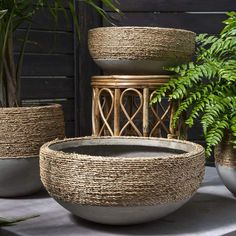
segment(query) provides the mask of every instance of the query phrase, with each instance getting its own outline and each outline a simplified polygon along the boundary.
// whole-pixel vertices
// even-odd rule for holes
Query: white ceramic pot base
[[[171,213],[179,208],[186,203],[190,199],[186,199],[175,203],[170,203],[151,206],[146,206],[124,207],[119,207],[91,206],[84,206],[77,204],[68,203],[61,200],[56,200],[58,203],[71,212],[75,215],[87,220],[94,222],[103,224],[116,225],[125,225],[143,223],[157,219],[165,216]]]
[[[0,159],[0,197],[15,197],[27,195],[31,194],[38,191],[42,188],[42,184],[40,180],[39,169],[39,157],[31,157],[29,158],[14,158]]]
[[[135,75],[133,74],[140,75],[151,75],[151,74],[155,75],[159,74],[163,75],[166,74],[170,74],[170,72],[164,70],[164,67],[168,67],[170,64],[175,65],[181,62],[173,60],[170,59],[166,61],[150,60],[140,60],[116,59],[95,59],[96,64],[100,67],[105,71],[109,73],[116,74],[125,74]]]
[[[224,184],[228,189],[228,190],[232,192],[235,197],[236,197],[236,169],[235,167],[231,167],[220,165],[216,163],[216,168],[218,173],[222,180]]]

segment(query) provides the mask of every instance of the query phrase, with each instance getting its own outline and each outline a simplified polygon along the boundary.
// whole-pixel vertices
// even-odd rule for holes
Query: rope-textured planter
[[[233,143],[231,142],[232,138],[231,134],[230,133],[226,131],[224,137],[223,141],[215,147],[214,153],[215,157],[215,163],[218,173],[226,187],[236,196],[236,148],[233,147]]]
[[[124,137],[115,138],[107,137],[93,138],[95,137],[84,137],[86,138],[67,139],[63,141],[55,141],[45,144],[40,151],[40,169],[41,179],[49,194],[58,200],[82,205],[99,206],[148,206],[180,201],[190,198],[200,185],[204,174],[204,149],[199,145],[183,141],[152,138]],[[137,151],[141,148],[141,152],[132,155],[132,150]],[[114,155],[117,151],[118,155]]]
[[[102,27],[98,28],[92,29],[89,32],[89,47],[91,55],[95,59],[153,59],[180,58],[186,61],[190,60],[195,46],[194,42],[196,34],[191,31],[167,28],[149,27]]]
[[[53,105],[21,107],[13,108],[0,108],[0,158],[25,158],[29,157],[38,156],[40,145],[41,147],[44,143],[57,138],[64,138],[64,120],[63,113],[61,105],[53,104]]]
[[[231,141],[231,135],[227,134],[225,134],[224,139],[221,143],[216,146],[214,151],[215,155],[215,160],[217,164],[226,166],[231,167],[235,167],[236,169],[236,149],[232,147],[234,146],[233,145]]]
[[[195,47],[195,33],[190,31],[170,28],[148,27],[134,27],[102,27],[89,30],[88,42],[90,54],[94,60],[103,70],[113,74],[159,74],[168,73],[162,68],[172,66],[190,61]]]

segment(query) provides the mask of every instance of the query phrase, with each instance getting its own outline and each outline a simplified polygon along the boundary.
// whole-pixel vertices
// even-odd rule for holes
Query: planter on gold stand
[[[113,75],[118,74],[135,75],[133,74],[150,75],[152,74],[157,75],[162,75],[168,73],[163,68],[185,63],[190,61],[195,47],[195,38],[196,34],[194,32],[180,29],[153,27],[142,27],[129,26],[125,27],[102,27],[89,30],[89,39],[88,44],[90,53],[95,62],[105,71]]]

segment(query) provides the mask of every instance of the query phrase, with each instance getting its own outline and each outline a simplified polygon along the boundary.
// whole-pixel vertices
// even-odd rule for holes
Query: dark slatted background
[[[170,27],[191,30],[198,33],[218,34],[223,26],[222,22],[226,17],[225,12],[230,11],[236,11],[236,1],[232,0],[120,0],[120,8],[125,15],[121,16],[113,12],[109,12],[109,15],[118,26],[136,25],[141,26],[149,26]],[[188,138],[199,143],[204,145],[201,129],[199,124],[197,124],[189,131]],[[105,21],[103,25],[108,25]]]
[[[121,0],[120,3],[121,10],[125,13],[122,17],[115,13],[111,12],[110,11],[110,15],[117,25],[123,26],[127,25],[150,26],[170,27],[186,29],[194,31],[197,33],[204,33],[202,32],[213,34],[219,33],[219,32],[222,27],[222,22],[225,18],[224,12],[229,11],[236,10],[236,2],[232,0],[170,0]]]
[[[70,18],[67,22],[62,15],[59,17],[57,26],[55,23],[47,9],[42,9],[34,17],[28,43],[26,49],[26,53],[24,59],[24,63],[22,75],[22,84],[21,88],[23,101],[46,103],[56,102],[62,104],[65,112],[66,130],[66,136],[74,136],[75,132],[75,66],[74,57],[75,53],[74,46],[74,35],[72,21]],[[16,58],[20,50],[20,46],[26,30],[27,25],[22,25],[15,35],[15,50]]]
[[[32,42],[28,44],[23,73],[22,95],[25,100],[56,101],[62,104],[64,108],[68,136],[79,135],[87,135],[91,134],[91,91],[89,78],[93,74],[98,74],[99,70],[94,64],[88,54],[87,45],[87,30],[95,26],[108,25],[108,23],[103,21],[89,8],[81,3],[79,12],[81,31],[81,42],[78,46],[74,38],[73,26],[71,22],[67,22],[60,16],[58,26],[55,27],[52,19],[46,10],[39,12],[35,17],[33,25],[33,30],[30,35],[30,39]],[[224,12],[236,10],[236,0],[128,0],[120,0],[120,7],[125,15],[121,16],[113,12],[108,13],[117,25],[129,25],[150,26],[173,27],[192,30],[198,33],[203,33],[218,34],[222,26],[222,22],[226,17]],[[190,139],[201,142],[200,130],[197,125],[191,131],[189,135]],[[25,29],[24,25],[15,35],[19,41]],[[20,47],[16,45],[16,54]]]

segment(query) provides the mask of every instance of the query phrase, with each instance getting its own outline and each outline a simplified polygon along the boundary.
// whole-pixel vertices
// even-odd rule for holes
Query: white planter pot
[[[195,49],[195,33],[190,31],[170,28],[148,27],[102,27],[93,29],[89,30],[88,40],[89,50],[92,57],[97,64],[106,72],[114,74],[144,74],[148,75],[153,74],[166,74],[167,72],[163,70],[163,67],[169,67],[184,63],[189,62]]]
[[[222,180],[225,185],[228,189],[230,191],[236,196],[236,149],[232,147],[234,146],[233,145],[230,141],[231,140],[230,135],[225,135],[225,139],[215,148],[215,162],[218,173]]]
[[[39,149],[44,143],[57,138],[64,138],[64,120],[62,108],[60,105],[54,104],[56,105],[39,106],[35,107],[0,108],[0,197],[13,197],[26,195],[40,190],[42,186],[39,175]]]
[[[114,224],[118,225],[142,223],[162,217],[176,210],[189,200],[197,190],[203,178],[205,165],[204,149],[199,145],[193,143],[176,140],[151,138],[125,137],[102,137],[98,138],[92,137],[84,137],[86,138],[66,139],[63,141],[56,141],[45,144],[40,151],[40,169],[41,179],[46,189],[52,197],[64,207],[76,215],[88,220],[105,224]]]

